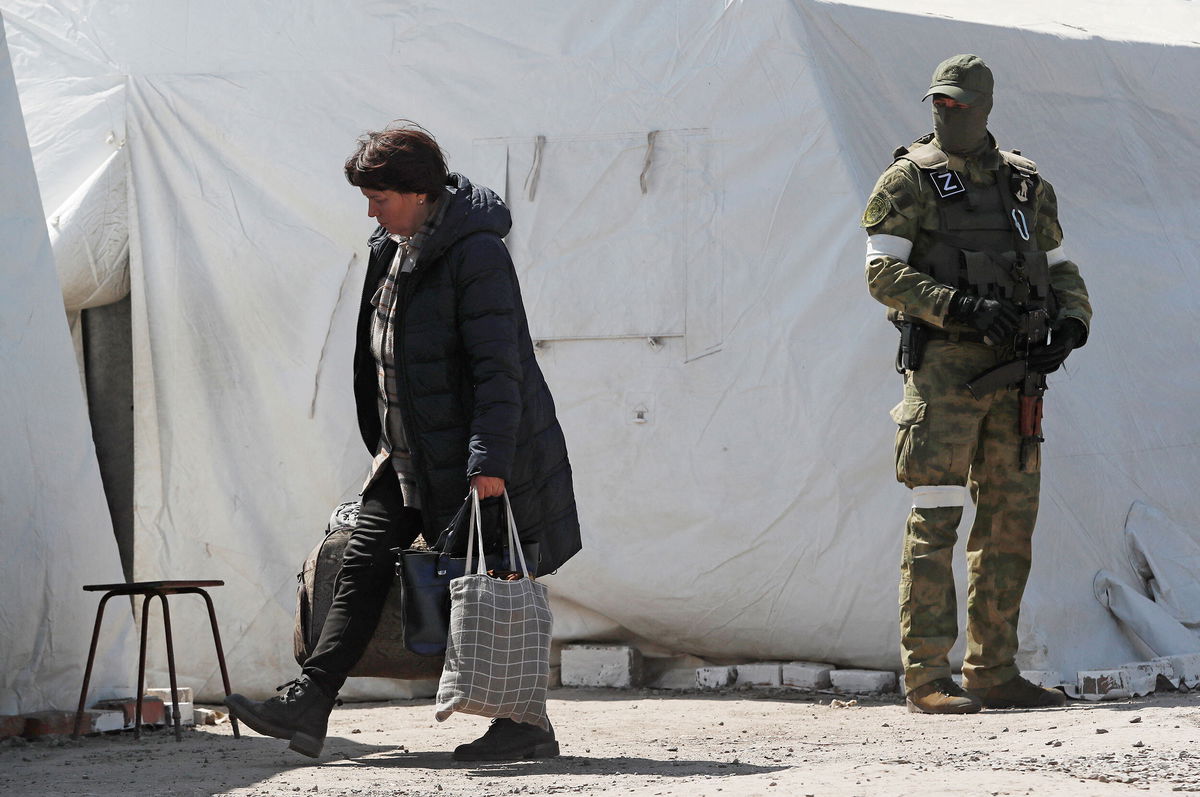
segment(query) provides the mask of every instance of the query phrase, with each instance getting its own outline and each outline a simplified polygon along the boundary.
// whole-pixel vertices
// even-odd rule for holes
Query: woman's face
[[[406,193],[383,189],[361,188],[361,192],[368,200],[368,216],[374,219],[390,233],[408,237],[420,230],[428,215],[429,207],[424,194]]]

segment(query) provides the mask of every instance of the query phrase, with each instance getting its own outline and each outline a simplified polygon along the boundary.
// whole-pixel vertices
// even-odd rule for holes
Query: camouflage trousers
[[[970,688],[986,688],[1019,674],[1015,664],[1019,610],[1031,563],[1031,540],[1038,509],[1041,464],[1035,455],[1023,472],[1019,461],[1018,390],[1005,388],[976,401],[964,384],[987,369],[1012,356],[981,344],[934,341],[928,343],[922,368],[906,375],[904,397],[891,413],[898,426],[896,442],[896,477],[914,490],[914,505],[908,516],[901,564],[900,617],[902,660],[908,689],[951,674],[948,655],[958,635],[956,594],[951,562],[967,490],[976,504],[976,516],[968,538],[967,648],[963,666],[964,681]]]

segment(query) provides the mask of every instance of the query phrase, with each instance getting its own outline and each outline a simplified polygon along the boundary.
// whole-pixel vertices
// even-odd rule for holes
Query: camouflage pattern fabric
[[[891,413],[897,422],[896,461],[897,478],[910,487],[929,485],[966,485],[978,509],[968,540],[967,652],[963,668],[966,681],[973,689],[996,685],[1016,675],[1017,628],[1020,604],[1031,564],[1031,540],[1038,508],[1040,472],[1023,473],[1019,466],[1018,391],[1005,389],[977,401],[965,388],[965,382],[1006,358],[1000,350],[980,344],[930,341],[922,368],[906,375],[904,397]],[[957,507],[912,508],[907,521],[901,568],[900,603],[902,656],[907,689],[950,675],[948,653],[958,635],[956,597],[951,558],[963,509]]]
[[[990,367],[1015,357],[1011,348],[939,339],[928,342],[922,367],[905,375],[904,399],[891,412],[897,424],[896,471],[898,479],[910,487],[956,485],[968,487],[978,509],[968,540],[967,651],[963,667],[965,684],[974,689],[1001,684],[1019,673],[1015,664],[1020,603],[1030,569],[1031,541],[1038,508],[1040,477],[1038,460],[1023,473],[1019,463],[1018,394],[1015,389],[1001,390],[977,402],[965,388],[965,383]],[[901,568],[900,606],[902,658],[908,690],[951,674],[948,655],[958,634],[952,556],[963,507],[912,508],[907,521]],[[913,244],[908,260],[921,263],[940,224],[937,195],[916,164],[901,158],[882,174],[869,199],[861,223],[870,235],[900,236]],[[947,321],[946,313],[956,291],[894,255],[876,253],[867,258],[866,277],[871,295],[895,313],[953,332],[965,329]],[[1085,285],[1074,262],[1063,260],[1050,266],[1050,282],[1059,302],[1058,318],[1075,317],[1088,329],[1092,312]],[[1039,250],[1050,252],[1062,245],[1056,194],[1044,178],[1037,185],[1038,214],[1034,225]],[[995,148],[967,160],[951,155],[949,167],[977,186],[994,186],[1003,160]]]
[[[921,179],[920,169],[910,161],[901,159],[892,164],[878,180],[863,215],[862,223],[869,235],[883,234],[901,237],[913,242],[912,260],[919,261],[934,241],[922,232],[937,230],[939,225],[938,198],[928,180]],[[954,290],[895,257],[875,256],[867,264],[867,283],[872,296],[892,310],[940,327],[947,327],[946,314]],[[1060,305],[1059,318],[1075,317],[1089,328],[1092,313],[1085,285],[1075,264],[1067,260],[1050,266],[1050,280]],[[1037,189],[1039,212],[1034,226],[1039,248],[1050,252],[1062,245],[1063,233],[1058,221],[1056,193],[1050,183],[1042,178]],[[979,157],[966,160],[950,154],[949,168],[963,174],[973,185],[994,186],[1001,161],[999,151],[993,148]]]

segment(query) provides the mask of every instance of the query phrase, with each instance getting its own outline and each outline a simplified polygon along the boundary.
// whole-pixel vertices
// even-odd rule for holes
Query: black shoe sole
[[[467,762],[490,761],[512,761],[551,758],[559,756],[560,750],[556,740],[535,745],[531,748],[512,751],[491,751],[455,750],[452,756],[453,760]]]

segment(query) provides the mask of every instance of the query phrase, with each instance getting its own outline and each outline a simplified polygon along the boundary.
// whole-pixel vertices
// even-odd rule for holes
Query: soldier
[[[909,711],[926,713],[973,713],[982,709],[1063,705],[1064,694],[1025,681],[1015,664],[1019,608],[1031,562],[1031,542],[1039,498],[1041,397],[1046,379],[1088,337],[1091,309],[1084,281],[1063,250],[1055,192],[1030,159],[998,149],[986,125],[992,105],[993,75],[977,55],[958,55],[939,64],[925,98],[932,98],[934,132],[894,152],[894,162],[877,181],[861,221],[869,236],[866,266],[868,289],[902,331],[898,369],[904,376],[904,399],[891,411],[898,428],[895,451],[897,479],[913,489],[901,563],[900,600],[901,645]],[[968,488],[977,511],[968,541],[967,649],[963,665],[964,690],[952,680],[948,654],[958,634],[952,555]]]

